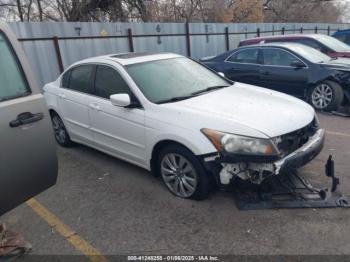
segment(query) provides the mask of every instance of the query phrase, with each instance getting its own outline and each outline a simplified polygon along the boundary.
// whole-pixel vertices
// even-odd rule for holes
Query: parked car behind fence
[[[331,57],[350,57],[350,46],[347,45],[333,37],[325,35],[319,34],[294,34],[292,35],[279,35],[263,37],[249,39],[240,41],[239,47],[256,44],[268,43],[285,42],[290,42],[303,44],[309,46],[318,50],[326,54]]]
[[[350,45],[350,29],[346,29],[348,30],[340,30],[334,33],[332,36],[340,41],[346,43],[344,44]]]

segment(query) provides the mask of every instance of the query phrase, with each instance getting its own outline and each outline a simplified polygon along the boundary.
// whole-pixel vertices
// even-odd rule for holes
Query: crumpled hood
[[[168,104],[171,108],[181,111],[185,110],[203,118],[207,115],[211,121],[207,121],[213,126],[205,126],[217,130],[217,126],[224,127],[228,129],[235,128],[239,126],[249,127],[269,137],[274,137],[292,132],[309,124],[313,119],[315,115],[314,109],[306,103],[294,97],[267,89],[236,82],[233,86],[209,93],[190,99],[181,101],[176,103]],[[221,131],[239,134],[239,130],[220,130]]]
[[[350,59],[348,58],[339,58],[337,59],[332,60],[319,64],[325,67],[340,70],[350,71]]]

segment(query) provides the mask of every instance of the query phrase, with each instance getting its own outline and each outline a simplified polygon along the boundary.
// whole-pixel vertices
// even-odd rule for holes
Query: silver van
[[[20,47],[19,43],[6,24],[0,23],[0,215],[1,215],[39,193],[43,191],[56,183],[57,175],[57,159],[53,131],[51,126],[49,113],[42,94],[33,76],[32,72],[25,56]]]

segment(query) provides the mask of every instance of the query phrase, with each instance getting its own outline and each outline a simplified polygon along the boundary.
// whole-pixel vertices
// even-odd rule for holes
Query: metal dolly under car
[[[255,185],[249,182],[238,179],[233,183],[233,192],[236,203],[239,209],[244,210],[270,209],[279,208],[325,208],[346,207],[350,207],[350,201],[348,197],[344,196],[338,191],[339,179],[335,176],[334,161],[330,155],[325,166],[325,173],[332,181],[331,188],[322,189],[314,187],[308,180],[299,176],[296,170],[269,178],[260,185]]]
[[[350,117],[350,106],[343,106],[345,107],[341,107],[336,111],[335,111],[330,112],[334,115],[340,116],[343,117]]]

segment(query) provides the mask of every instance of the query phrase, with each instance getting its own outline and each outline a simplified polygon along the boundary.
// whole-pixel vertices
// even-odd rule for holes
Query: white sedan
[[[235,179],[245,179],[258,184],[267,178],[304,165],[313,159],[322,149],[324,142],[324,130],[319,128],[317,118],[312,107],[296,98],[269,90],[240,83],[233,83],[202,65],[192,60],[176,54],[144,54],[130,53],[97,57],[81,61],[72,65],[54,82],[45,85],[44,93],[51,115],[56,139],[59,144],[67,147],[77,143],[84,144],[139,166],[161,176],[168,189],[175,195],[183,198],[202,199],[208,195],[211,182],[215,181],[219,186],[227,185]]]

